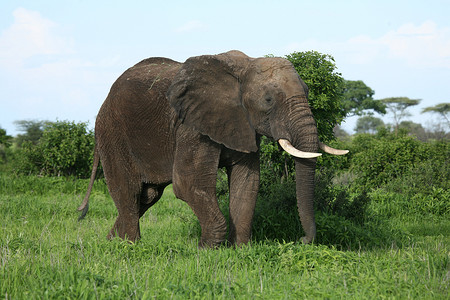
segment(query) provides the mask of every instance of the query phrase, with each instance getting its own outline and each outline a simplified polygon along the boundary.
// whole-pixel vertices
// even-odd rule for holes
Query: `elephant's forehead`
[[[265,72],[268,71],[292,69],[293,67],[291,63],[288,60],[280,58],[265,58],[257,61],[260,67],[261,71]]]
[[[257,71],[260,75],[268,78],[272,78],[276,80],[281,80],[283,79],[288,80],[293,80],[296,76],[296,72],[292,64],[288,61],[284,59],[278,58],[267,58],[260,61],[259,62],[257,67]]]
[[[283,85],[284,88],[291,86],[295,89],[300,84],[298,75],[296,71],[290,66],[283,65],[285,66],[280,66],[272,68],[267,70],[261,74],[264,78],[265,81],[271,82],[277,85]]]

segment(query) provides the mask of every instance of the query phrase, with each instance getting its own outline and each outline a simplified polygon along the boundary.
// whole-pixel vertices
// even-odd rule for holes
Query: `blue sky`
[[[440,121],[437,115],[419,113],[422,108],[450,100],[450,0],[366,1],[285,1],[281,0],[233,1],[163,1],[71,0],[65,1],[35,0],[25,1],[3,0],[0,4],[0,127],[6,129],[8,134],[17,135],[14,120],[64,120],[88,122],[93,129],[96,115],[114,80],[129,67],[147,57],[158,56],[168,57],[182,62],[191,56],[220,53],[233,49],[241,50],[253,58],[271,54],[282,56],[297,51],[314,50],[334,56],[339,71],[347,80],[362,80],[375,91],[375,99],[398,96],[422,99],[420,106],[410,110],[413,115],[410,119],[429,127]],[[352,118],[343,123],[343,128],[351,133],[357,119]],[[385,116],[384,121],[392,123],[391,117]]]

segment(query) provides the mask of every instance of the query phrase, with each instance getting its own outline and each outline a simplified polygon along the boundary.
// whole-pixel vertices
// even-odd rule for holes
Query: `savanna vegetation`
[[[301,245],[302,230],[296,209],[294,167],[291,158],[279,150],[278,145],[264,138],[261,145],[261,186],[254,219],[252,243],[239,249],[223,247],[215,250],[197,250],[200,229],[196,217],[186,203],[176,199],[170,187],[166,189],[164,197],[141,218],[142,239],[134,245],[118,239],[107,241],[105,237],[118,214],[100,173],[95,183],[91,198],[91,208],[85,220],[78,222],[76,210],[87,188],[94,142],[93,133],[86,123],[34,121],[18,122],[23,134],[13,138],[0,129],[0,295],[6,299],[153,299],[213,299],[217,298],[260,299],[409,299],[448,299],[450,282],[450,145],[447,134],[420,139],[410,128],[401,126],[401,118],[393,126],[377,123],[370,131],[334,138],[333,129],[347,115],[367,116],[368,111],[384,113],[387,107],[373,98],[374,92],[361,81],[345,81],[336,70],[332,57],[315,52],[305,52],[288,55],[310,87],[310,102],[318,123],[321,139],[338,148],[351,150],[348,155],[339,157],[324,155],[318,161],[315,202],[318,233],[313,245]],[[217,193],[222,210],[227,217],[228,202],[225,172],[218,172]]]

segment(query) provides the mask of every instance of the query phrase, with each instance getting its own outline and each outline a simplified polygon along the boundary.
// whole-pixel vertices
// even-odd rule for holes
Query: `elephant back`
[[[172,81],[174,76],[178,71],[181,66],[181,63],[167,58],[159,57],[151,57],[143,60],[132,67],[125,71],[121,77],[119,77],[118,81],[124,80],[128,81],[133,80],[147,85],[152,88],[156,83],[161,81],[166,80]]]

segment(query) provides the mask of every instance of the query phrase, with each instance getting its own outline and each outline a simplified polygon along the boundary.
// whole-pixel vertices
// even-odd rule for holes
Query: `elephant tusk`
[[[321,142],[319,142],[319,146],[324,152],[335,155],[344,155],[348,153],[350,151],[348,150],[343,150],[335,149]]]
[[[285,139],[279,139],[278,142],[283,149],[285,151],[293,156],[300,158],[315,158],[322,155],[321,153],[304,152],[297,149],[287,140]]]

